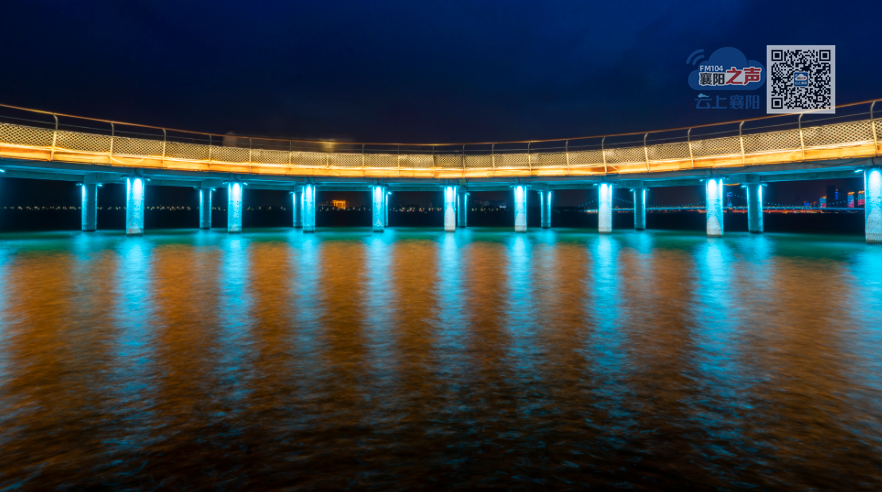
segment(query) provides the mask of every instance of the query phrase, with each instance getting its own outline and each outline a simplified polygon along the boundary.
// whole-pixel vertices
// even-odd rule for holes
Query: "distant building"
[[[863,191],[858,191],[857,196],[857,206],[862,208],[865,204],[865,192]]]
[[[318,202],[317,205],[318,208],[328,209],[332,208],[342,210],[347,210],[347,201],[343,200],[332,200],[330,201]]]
[[[827,193],[826,194],[826,199],[827,205],[832,206],[838,201],[838,191],[834,185],[828,185],[826,188]]]
[[[826,201],[827,197],[821,197],[819,200],[819,204],[820,208],[826,208]]]
[[[854,208],[855,206],[854,200],[855,196],[854,192],[848,192],[847,201],[847,208]]]

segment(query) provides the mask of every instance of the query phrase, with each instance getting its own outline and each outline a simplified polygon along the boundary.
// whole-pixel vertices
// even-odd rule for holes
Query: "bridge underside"
[[[757,183],[844,178],[854,177],[855,169],[882,164],[882,158],[854,158],[717,169],[698,169],[655,173],[598,176],[589,178],[577,177],[535,176],[519,178],[474,178],[462,179],[323,177],[270,176],[214,172],[135,168],[0,158],[0,168],[6,171],[3,177],[34,179],[62,180],[89,183],[123,183],[126,177],[137,175],[150,180],[149,185],[199,188],[219,187],[228,181],[246,181],[250,189],[280,190],[295,191],[305,184],[313,184],[318,191],[371,191],[373,186],[381,183],[391,191],[440,191],[445,186],[455,185],[469,191],[494,191],[509,190],[516,184],[526,185],[535,190],[589,189],[604,181],[620,188],[688,186],[699,185],[710,176],[726,178],[728,182],[748,182]]]

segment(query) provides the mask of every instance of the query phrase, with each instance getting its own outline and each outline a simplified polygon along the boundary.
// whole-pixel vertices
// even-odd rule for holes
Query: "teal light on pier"
[[[126,180],[126,234],[129,236],[139,236],[143,235],[144,225],[144,179],[140,177],[127,177]]]
[[[527,191],[525,186],[521,185],[516,185],[514,188],[514,204],[515,226],[515,232],[527,232]]]

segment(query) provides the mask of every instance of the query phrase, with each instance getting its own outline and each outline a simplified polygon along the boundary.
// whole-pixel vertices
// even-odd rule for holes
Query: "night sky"
[[[85,116],[209,132],[360,141],[433,142],[539,139],[649,130],[765,115],[765,88],[755,91],[762,96],[761,110],[696,110],[696,92],[687,85],[689,53],[703,48],[707,57],[716,49],[730,46],[765,64],[767,44],[836,44],[836,97],[839,104],[882,96],[882,66],[877,60],[882,33],[878,25],[879,2],[849,2],[846,9],[827,2],[641,2],[623,3],[488,1],[400,2],[232,2],[94,1],[72,2],[30,0],[4,2],[0,25],[4,61],[0,87],[0,102]],[[790,192],[793,196],[814,194],[807,188]]]

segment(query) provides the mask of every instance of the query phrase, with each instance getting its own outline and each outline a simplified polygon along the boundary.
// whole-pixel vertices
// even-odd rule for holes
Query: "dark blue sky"
[[[766,44],[836,44],[838,104],[882,96],[882,64],[877,63],[882,36],[878,20],[879,2],[765,2],[522,2],[518,1],[368,2],[238,2],[86,1],[7,0],[0,21],[4,71],[0,80],[0,102],[88,116],[204,131],[376,141],[430,142],[537,139],[664,128],[764,115],[764,88],[762,110],[696,111],[695,92],[687,86],[687,55],[701,47],[707,55],[726,45],[740,49],[748,58],[764,61]]]

